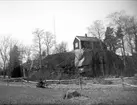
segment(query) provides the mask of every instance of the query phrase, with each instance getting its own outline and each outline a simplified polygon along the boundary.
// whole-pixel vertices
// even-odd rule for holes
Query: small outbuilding
[[[73,45],[74,50],[79,49],[86,49],[84,48],[88,49],[92,49],[97,48],[101,49],[100,42],[102,43],[102,41],[95,37],[88,37],[86,33],[85,36],[76,36],[74,40]]]

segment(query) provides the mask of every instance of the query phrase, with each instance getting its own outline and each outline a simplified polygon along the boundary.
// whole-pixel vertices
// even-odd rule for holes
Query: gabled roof
[[[77,39],[83,41],[100,41],[98,38],[94,37],[90,37],[80,36],[76,36]]]

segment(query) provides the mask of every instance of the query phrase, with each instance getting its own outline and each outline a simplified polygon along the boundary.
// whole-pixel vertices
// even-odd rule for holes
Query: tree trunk
[[[4,74],[3,75],[5,79],[6,76],[6,64],[4,60],[4,63],[3,72]]]
[[[49,47],[47,45],[47,55],[49,55]]]
[[[135,34],[134,33],[135,37],[135,50],[137,54],[137,35]]]
[[[41,71],[42,67],[42,58],[41,51],[42,53],[41,48],[41,44],[39,39],[39,49],[40,61],[40,65],[39,66]]]
[[[103,57],[101,57],[101,67],[102,75],[104,76],[105,75],[104,70],[103,59]]]
[[[125,53],[124,40],[122,37],[122,41],[123,51],[123,55],[122,53],[123,58],[124,68],[123,72],[127,71],[126,70],[126,64]]]
[[[42,68],[42,57],[40,53],[40,63],[39,67],[40,65],[40,71]]]
[[[6,74],[4,68],[3,71],[3,77],[5,80]]]
[[[103,48],[101,41],[100,42],[101,49],[101,53],[103,53],[103,54],[99,55],[102,56],[98,58],[100,58],[101,66],[101,70],[103,77],[104,75],[104,70],[103,61],[104,51]]]
[[[130,49],[132,56],[133,54],[133,46],[131,42],[132,40],[130,34],[129,36],[129,42],[128,42],[130,46],[131,50]]]

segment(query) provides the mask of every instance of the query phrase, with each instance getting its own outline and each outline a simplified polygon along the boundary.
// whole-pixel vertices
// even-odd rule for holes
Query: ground
[[[54,105],[136,105],[137,103],[137,87],[134,87],[126,86],[123,88],[121,84],[115,85],[116,84],[110,85],[92,84],[88,83],[88,84],[83,86],[81,91],[78,85],[71,84],[69,85],[57,84],[53,84],[48,87],[50,88],[41,89],[43,88],[35,88],[35,86],[26,84],[25,85],[20,82],[16,83],[11,83],[7,84],[6,82],[0,82],[0,104],[35,104]],[[68,99],[63,99],[63,96],[68,89],[71,89],[69,88],[74,89],[81,93],[83,96],[78,98]]]

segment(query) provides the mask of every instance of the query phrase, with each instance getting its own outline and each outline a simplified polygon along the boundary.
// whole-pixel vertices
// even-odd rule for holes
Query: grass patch
[[[104,78],[95,78],[92,80],[93,84],[97,84],[110,85],[114,83],[110,80],[104,80]]]

